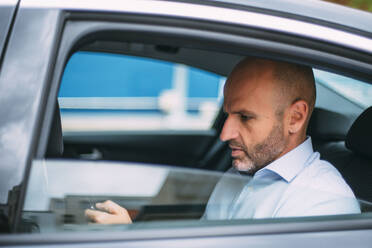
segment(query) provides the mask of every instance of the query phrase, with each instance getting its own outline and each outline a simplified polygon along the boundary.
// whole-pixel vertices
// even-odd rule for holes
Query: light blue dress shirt
[[[320,159],[319,153],[313,151],[311,139],[309,136],[303,143],[283,156],[258,171],[251,177],[240,175],[238,171],[233,168],[226,172],[216,186],[208,202],[206,210],[203,219],[231,219],[264,218],[328,215],[360,213],[360,207],[352,191],[335,167],[328,162]]]

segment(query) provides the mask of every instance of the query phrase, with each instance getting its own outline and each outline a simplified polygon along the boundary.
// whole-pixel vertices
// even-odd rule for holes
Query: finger
[[[111,201],[104,201],[106,202],[96,204],[96,208],[105,211],[105,212],[94,210],[87,209],[86,211],[89,218],[95,222],[97,223],[106,224],[128,224],[132,223],[132,221],[127,210],[119,205]]]
[[[84,211],[84,213],[87,218],[92,218],[90,217],[94,216],[94,214],[95,210],[87,209]]]
[[[85,211],[85,216],[90,220],[96,223],[101,223],[103,224],[107,218],[106,215],[110,215],[104,212],[99,211],[95,210],[87,209]]]
[[[96,208],[107,212],[110,213],[115,214],[119,214],[123,212],[126,212],[126,209],[125,209],[119,205],[109,200],[106,201],[102,203],[96,203]]]
[[[100,211],[87,209],[86,208],[85,213],[86,217],[90,219],[92,222],[100,224],[128,224],[132,223],[131,219],[130,219],[129,215],[115,215]]]

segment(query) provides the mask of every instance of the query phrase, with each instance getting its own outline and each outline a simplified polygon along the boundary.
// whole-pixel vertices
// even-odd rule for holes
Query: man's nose
[[[220,134],[220,140],[224,142],[230,140],[234,139],[238,136],[238,132],[235,124],[232,118],[228,116],[224,123],[222,130]]]

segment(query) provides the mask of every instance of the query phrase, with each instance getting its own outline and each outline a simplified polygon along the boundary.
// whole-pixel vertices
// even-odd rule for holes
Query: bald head
[[[306,131],[309,118],[315,102],[315,91],[314,80],[311,68],[288,63],[254,58],[246,58],[237,65],[229,76],[224,89],[224,111],[226,115],[226,119],[220,135],[220,140],[228,142],[232,151],[233,165],[236,169],[245,171],[252,174],[293,149],[306,140]]]
[[[316,96],[315,84],[313,72],[311,68],[306,66],[286,62],[254,58],[245,58],[236,65],[229,77],[227,83],[230,84],[234,82],[239,84],[239,81],[243,81],[248,78],[261,83],[271,84],[274,90],[272,92],[277,109],[276,110],[278,115],[280,116],[285,108],[290,105],[299,100],[303,100],[309,105],[309,114],[307,118],[308,120],[314,108]],[[267,80],[262,80],[263,77]]]

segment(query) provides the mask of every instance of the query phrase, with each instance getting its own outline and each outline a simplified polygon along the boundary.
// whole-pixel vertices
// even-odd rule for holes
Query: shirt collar
[[[313,152],[311,137],[308,137],[305,141],[294,149],[290,151],[284,155],[263,168],[256,172],[254,177],[258,178],[265,175],[268,172],[273,172],[288,182],[290,182],[303,168],[307,166],[309,159]]]

